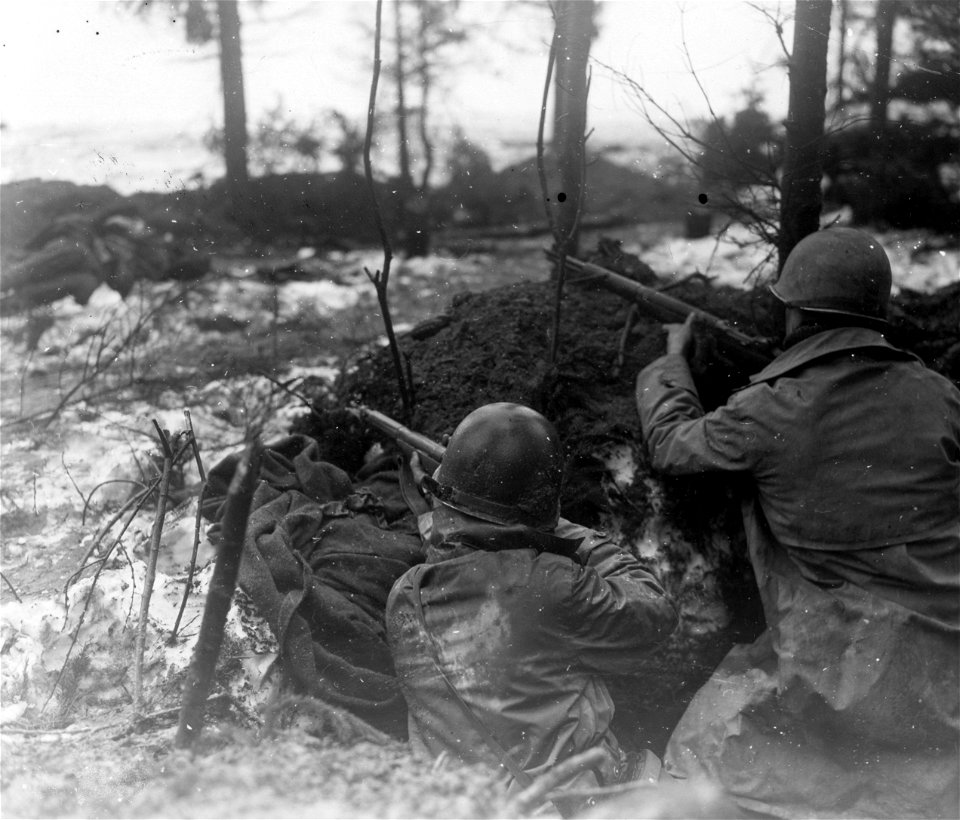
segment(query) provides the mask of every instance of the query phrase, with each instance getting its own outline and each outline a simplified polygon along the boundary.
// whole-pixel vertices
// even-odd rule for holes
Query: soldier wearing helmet
[[[703,411],[686,359],[696,342],[691,324],[668,326],[667,354],[644,369],[637,379],[637,403],[647,450],[654,467],[672,475],[724,470],[744,478],[743,515],[748,545],[768,628],[754,644],[734,648],[694,699],[670,738],[664,762],[666,771],[679,777],[714,778],[746,810],[777,816],[858,817],[954,816],[960,799],[958,648],[960,644],[960,390],[912,355],[892,346],[884,336],[891,283],[890,261],[874,238],[858,229],[832,228],[807,236],[792,250],[772,291],[786,306],[784,352],[717,410]]]
[[[570,756],[595,747],[605,750],[604,763],[586,775],[586,785],[615,782],[626,775],[627,758],[610,729],[614,708],[603,674],[632,672],[644,666],[644,650],[670,635],[677,615],[657,580],[605,535],[559,518],[562,454],[556,429],[545,417],[525,406],[498,402],[475,409],[457,426],[435,475],[421,479],[432,500],[432,510],[421,517],[421,531],[427,543],[427,562],[410,570],[395,583],[386,606],[388,634],[398,677],[409,707],[409,732],[412,747],[433,757],[445,751],[467,762],[486,762],[501,768],[520,788],[540,772]]]

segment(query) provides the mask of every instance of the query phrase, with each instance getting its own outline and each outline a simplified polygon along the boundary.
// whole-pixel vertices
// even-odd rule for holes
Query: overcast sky
[[[150,20],[135,19],[123,3],[39,0],[12,2],[0,2],[1,117],[4,125],[3,179],[16,178],[17,137],[25,133],[70,134],[110,148],[112,141],[173,139],[178,134],[197,136],[221,119],[215,46],[186,44],[182,21],[174,22],[159,1]],[[601,5],[589,117],[595,143],[622,141],[644,129],[631,94],[602,67],[609,66],[644,84],[663,103],[692,115],[704,110],[704,100],[688,69],[687,53],[715,105],[726,111],[742,99],[742,90],[753,83],[765,92],[773,116],[785,114],[787,89],[783,71],[769,68],[783,56],[769,21],[746,0],[605,0]],[[251,120],[281,99],[294,117],[306,121],[325,108],[337,108],[359,120],[364,116],[372,63],[372,45],[359,26],[373,23],[375,7],[373,0],[275,0],[261,4],[241,3],[247,107]],[[473,37],[461,67],[451,70],[435,116],[438,124],[460,123],[479,135],[534,140],[550,29],[547,3],[468,0],[461,8]],[[769,14],[792,15],[793,2],[761,2]]]

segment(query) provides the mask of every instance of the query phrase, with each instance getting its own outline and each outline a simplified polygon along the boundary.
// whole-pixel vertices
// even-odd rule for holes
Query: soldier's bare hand
[[[422,480],[427,474],[422,465],[419,453],[414,450],[409,459],[409,464],[414,481],[416,486],[421,486]]]
[[[664,328],[667,332],[667,354],[680,354],[688,359],[692,356],[695,345],[694,325],[696,320],[695,315],[691,313],[682,324],[665,324]]]

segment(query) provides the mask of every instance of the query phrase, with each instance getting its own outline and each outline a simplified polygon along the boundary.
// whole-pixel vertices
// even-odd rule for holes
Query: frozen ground
[[[410,761],[402,748],[360,749],[347,755],[369,761],[351,774],[330,775],[337,788],[325,793],[288,750],[259,739],[223,744],[197,771],[167,754],[172,730],[169,714],[147,732],[128,733],[132,630],[139,604],[153,510],[135,514],[94,586],[91,567],[63,591],[97,540],[102,549],[118,539],[120,525],[109,522],[132,492],[157,475],[154,420],[170,431],[185,429],[188,410],[207,468],[241,445],[251,424],[262,425],[265,439],[283,433],[303,406],[277,383],[308,378],[329,384],[361,346],[380,341],[380,318],[363,268],[379,267],[379,253],[335,254],[317,261],[315,279],[272,285],[256,280],[241,260],[223,262],[221,273],[143,321],[174,284],[147,285],[124,301],[104,287],[83,308],[66,299],[52,307],[53,324],[30,355],[23,350],[24,318],[8,317],[2,322],[0,462],[2,471],[2,548],[0,735],[3,741],[3,798],[7,816],[74,814],[97,816],[487,816],[503,809],[483,796],[484,777]],[[167,514],[149,634],[144,685],[146,712],[176,711],[179,675],[188,660],[210,568],[201,571],[177,642],[166,642],[182,595],[193,541],[198,475],[191,464],[175,482],[185,502]],[[395,322],[401,330],[441,311],[455,293],[548,274],[537,242],[525,242],[494,255],[436,256],[394,266]],[[720,283],[739,285],[763,254],[731,243],[673,238],[665,230],[645,226],[610,232],[659,272],[683,277],[698,270]],[[270,693],[271,638],[255,615],[237,606],[231,616],[229,661],[222,682],[235,710],[254,725]],[[891,258],[897,287],[927,292],[958,280],[958,249],[928,249],[920,232],[879,236]],[[311,790],[284,794],[255,774],[264,754],[299,774]],[[308,734],[293,739],[319,767],[328,775],[337,751]],[[394,791],[362,784],[363,778],[388,778],[383,772],[395,772]],[[247,771],[254,797],[244,802],[238,770]],[[105,795],[101,779],[113,767],[116,791]],[[616,463],[615,475],[629,475],[630,464]],[[201,565],[213,554],[200,539]],[[51,414],[75,386],[76,391],[51,420]],[[150,759],[168,760],[155,772]],[[223,329],[239,330],[224,341]]]

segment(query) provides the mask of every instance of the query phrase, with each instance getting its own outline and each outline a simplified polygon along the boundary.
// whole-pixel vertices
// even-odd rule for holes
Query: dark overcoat
[[[960,794],[958,786],[960,602],[960,390],[912,356],[891,346],[880,333],[859,327],[820,332],[788,349],[721,408],[704,414],[684,357],[664,355],[642,371],[637,380],[637,402],[649,457],[658,469],[675,475],[724,470],[744,478],[743,514],[749,551],[764,607],[767,630],[753,645],[735,647],[692,701],[668,743],[665,770],[679,777],[706,776],[718,781],[744,808],[783,817],[877,817],[956,816]]]

